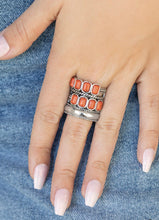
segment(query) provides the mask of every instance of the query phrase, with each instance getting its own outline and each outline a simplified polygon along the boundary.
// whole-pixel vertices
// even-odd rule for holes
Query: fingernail
[[[85,205],[88,206],[93,207],[96,203],[98,199],[101,188],[101,183],[97,180],[93,180],[89,182],[86,189],[85,198]]]
[[[36,166],[34,173],[34,189],[38,189],[38,190],[42,189],[43,186],[45,182],[47,176],[48,170],[48,166],[45,164],[40,164]]]
[[[7,55],[7,53],[9,50],[10,49],[8,44],[5,38],[1,35],[0,36],[0,57],[4,56],[6,53]]]
[[[54,206],[55,210],[55,214],[58,215],[63,216],[66,210],[68,203],[70,195],[69,191],[66,189],[61,189],[57,190],[57,191],[55,195]]]
[[[155,152],[152,148],[149,148],[145,150],[143,156],[143,171],[145,172],[149,172],[150,168],[154,158]]]

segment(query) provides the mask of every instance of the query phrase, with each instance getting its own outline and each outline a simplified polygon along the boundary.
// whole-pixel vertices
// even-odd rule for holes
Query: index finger
[[[69,91],[69,87],[70,75],[74,74],[73,70],[69,68],[69,62],[66,66],[62,60],[57,62],[57,59],[52,62],[52,52],[49,58],[48,65],[45,78],[43,84],[40,94],[35,114],[32,131],[29,150],[29,169],[31,177],[34,178],[34,188],[41,189],[48,171],[50,160],[50,155],[52,144],[58,128],[59,122],[64,110],[64,106],[67,100],[68,93]],[[40,181],[39,175],[41,175],[42,180]],[[43,167],[44,164],[48,166]],[[35,174],[35,167],[37,168]]]

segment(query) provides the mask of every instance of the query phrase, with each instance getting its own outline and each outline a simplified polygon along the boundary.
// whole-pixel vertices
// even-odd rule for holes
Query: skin
[[[9,44],[10,50],[2,59],[10,59],[22,53],[31,46],[31,45],[50,23],[56,19],[56,26],[45,77],[40,94],[34,119],[29,151],[29,171],[32,179],[34,175],[34,170],[37,165],[43,163],[49,166],[50,160],[50,153],[53,143],[69,92],[69,81],[73,75],[77,75],[79,78],[98,83],[107,88],[106,97],[99,121],[96,124],[81,192],[84,198],[87,184],[91,180],[95,179],[99,180],[102,186],[99,197],[101,196],[106,178],[111,158],[114,150],[130,91],[134,83],[137,83],[140,111],[140,127],[137,152],[137,157],[140,163],[142,163],[144,149],[151,148],[157,151],[159,132],[159,45],[159,1],[155,0],[145,2],[136,0],[132,1],[128,0],[113,1],[103,0],[99,1],[95,0],[36,0],[15,22],[5,29],[2,33]],[[51,196],[51,201],[53,205],[56,189],[67,188],[72,196],[74,180],[88,133],[92,123],[72,116],[67,116],[64,126],[61,138],[52,179]],[[53,98],[53,94],[57,94]],[[71,197],[68,205],[70,205]]]

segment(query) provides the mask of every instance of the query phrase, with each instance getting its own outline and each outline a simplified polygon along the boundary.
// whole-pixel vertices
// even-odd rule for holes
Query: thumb
[[[9,26],[0,33],[0,59],[3,60],[10,59],[16,56],[17,56],[27,50],[32,44],[39,36],[56,18],[62,6],[63,0],[35,0],[31,6],[16,20]]]

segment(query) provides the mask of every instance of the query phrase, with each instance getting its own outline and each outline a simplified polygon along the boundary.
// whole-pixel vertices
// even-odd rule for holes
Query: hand
[[[69,81],[73,75],[77,75],[79,78],[98,83],[107,88],[105,102],[99,120],[96,124],[81,192],[87,205],[92,207],[95,203],[102,193],[110,161],[114,150],[130,91],[134,83],[137,83],[138,94],[140,107],[140,128],[137,155],[139,162],[143,164],[143,171],[148,172],[157,150],[159,133],[159,44],[159,2],[155,0],[150,1],[145,4],[136,0],[132,1],[128,0],[114,1],[100,0],[102,1],[90,0],[36,0],[17,20],[3,31],[0,40],[0,51],[1,59],[10,59],[22,53],[31,46],[31,45],[46,28],[50,23],[56,19],[56,25],[54,37],[50,53],[45,77],[39,98],[34,119],[29,151],[29,169],[31,177],[34,178],[35,188],[42,188],[44,182],[49,168],[51,147],[53,143],[69,92]],[[91,126],[91,122],[70,116],[67,116],[64,126],[61,138],[52,179],[51,196],[51,202],[55,207],[55,214],[63,215],[65,210],[70,204],[74,181],[79,162],[82,154],[88,132]]]

